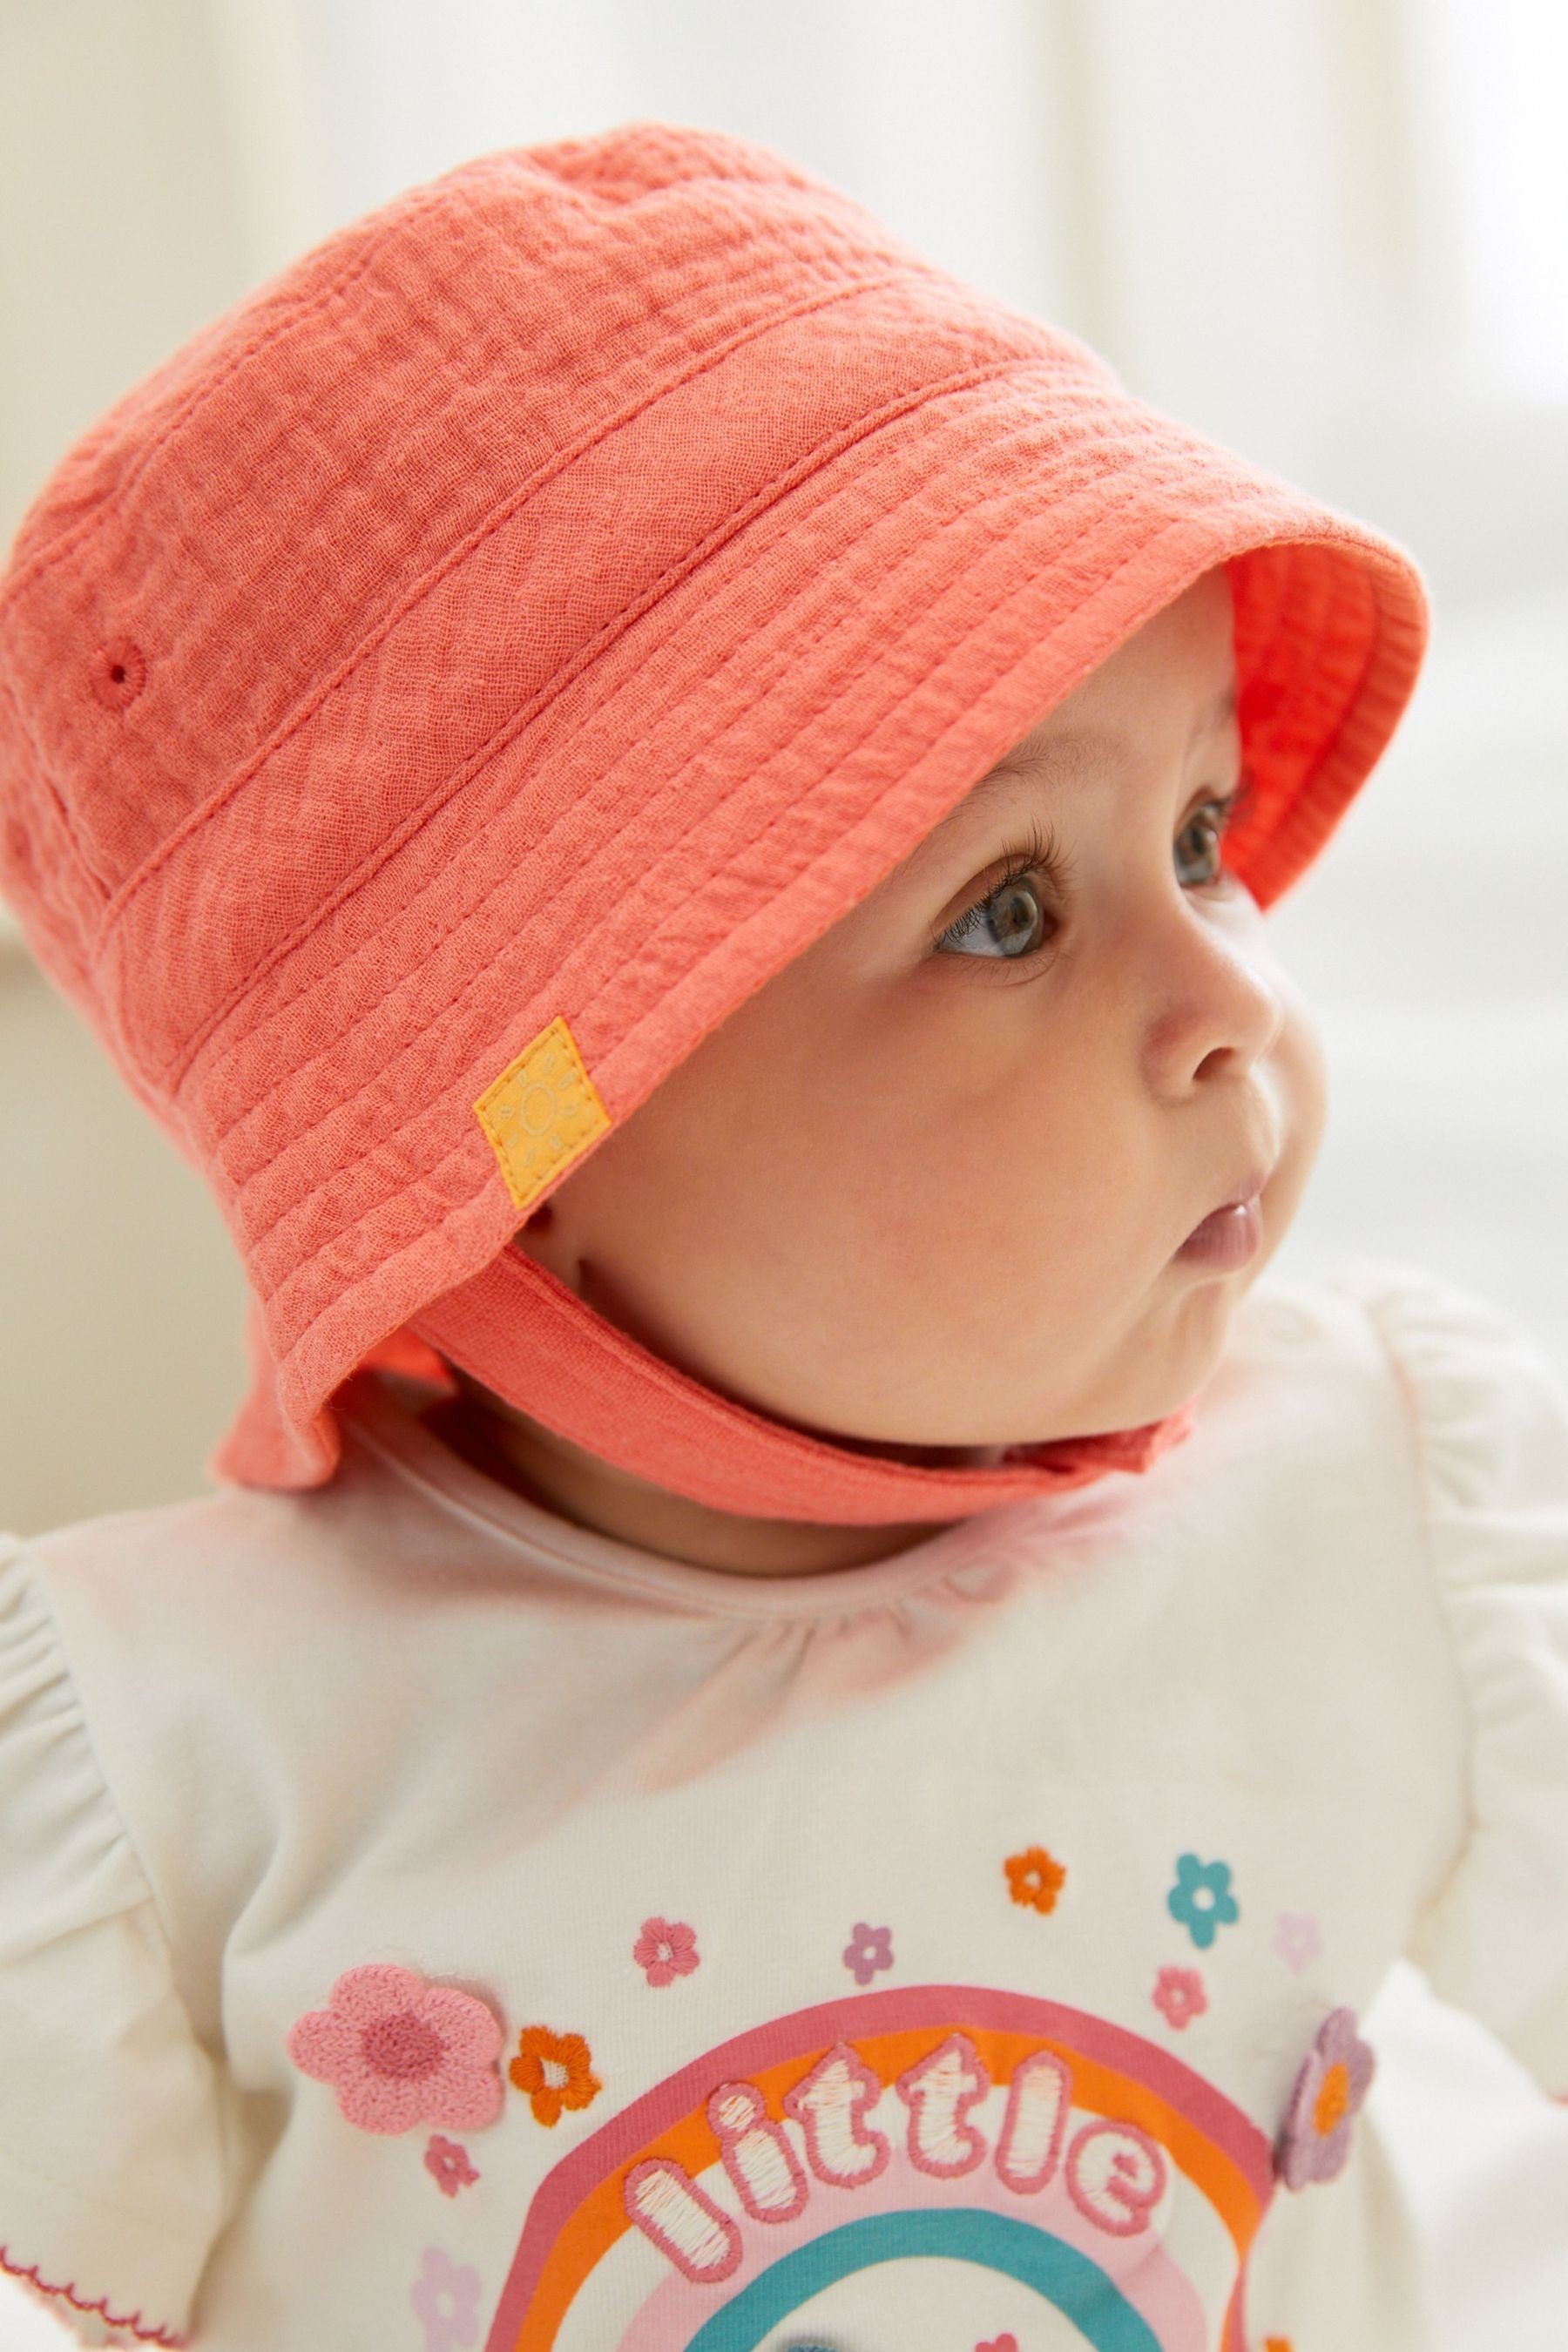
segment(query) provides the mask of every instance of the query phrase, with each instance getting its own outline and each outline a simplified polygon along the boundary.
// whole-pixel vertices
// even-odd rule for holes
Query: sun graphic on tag
[[[1019,1995],[963,1987],[925,1987],[856,1996],[800,2011],[723,2045],[658,2085],[574,2149],[540,2186],[529,2210],[484,2352],[831,2352],[888,2344],[1013,2345],[1049,2352],[1206,2352],[1216,2341],[1242,2352],[1244,2261],[1273,2189],[1270,2145],[1244,2114],[1165,2050],[1079,2011]]]

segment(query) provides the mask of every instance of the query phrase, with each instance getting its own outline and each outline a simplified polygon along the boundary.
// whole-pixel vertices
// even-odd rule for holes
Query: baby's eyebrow
[[[1126,734],[1116,729],[1086,727],[1054,735],[1034,749],[1027,736],[973,786],[924,838],[933,840],[1004,783],[1016,779],[1026,768],[1032,772],[1080,767],[1090,751],[1109,746],[1125,746]],[[1235,719],[1238,706],[1235,684],[1227,686],[1196,720],[1189,739],[1189,750]]]

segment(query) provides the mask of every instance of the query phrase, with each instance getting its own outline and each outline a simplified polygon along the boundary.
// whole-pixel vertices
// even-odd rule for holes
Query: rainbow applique
[[[800,2011],[720,2046],[638,2099],[563,2159],[536,2192],[485,2347],[489,2352],[785,2352],[800,2346],[973,2345],[1012,2336],[1036,2352],[1206,2352],[1217,2340],[1241,2352],[1244,2260],[1273,2189],[1270,2145],[1241,2110],[1162,2048],[1082,2011],[1015,1993],[933,1985],[853,1997]]]

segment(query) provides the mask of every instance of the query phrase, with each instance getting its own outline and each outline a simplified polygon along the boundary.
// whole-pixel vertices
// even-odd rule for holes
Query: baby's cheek
[[[1322,1141],[1328,1108],[1328,1072],[1322,1039],[1307,1001],[1291,982],[1286,993],[1286,1019],[1265,1068],[1265,1079],[1277,1100],[1280,1123],[1280,1152],[1276,1171],[1265,1195],[1266,1236],[1270,1255],[1281,1241],[1304,1192]]]

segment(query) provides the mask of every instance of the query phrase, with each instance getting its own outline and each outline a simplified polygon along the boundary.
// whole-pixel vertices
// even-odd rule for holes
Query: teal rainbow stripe
[[[1080,2251],[1031,2223],[973,2208],[909,2210],[857,2219],[796,2249],[758,2275],[690,2337],[686,2352],[755,2352],[768,2334],[814,2296],[859,2270],[910,2257],[936,2257],[962,2261],[1012,2278],[1031,2288],[1074,2323],[1093,2352],[1162,2352],[1158,2338],[1105,2272]]]

